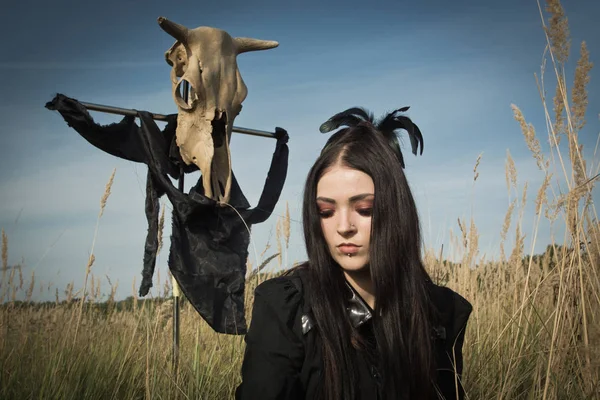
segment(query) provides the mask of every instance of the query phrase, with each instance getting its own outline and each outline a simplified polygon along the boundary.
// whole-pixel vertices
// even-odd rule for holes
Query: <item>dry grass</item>
[[[565,66],[569,59],[570,43],[567,20],[558,0],[548,0],[547,8],[551,13],[548,26],[544,25],[548,40],[548,58],[557,83],[551,111],[546,104],[545,61],[537,78],[548,130],[549,151],[545,152],[534,128],[517,105],[512,105],[514,117],[539,168],[543,182],[537,190],[533,231],[521,232],[528,185],[519,194],[515,163],[507,151],[506,180],[509,202],[503,225],[500,229],[501,253],[498,261],[482,262],[479,254],[478,231],[474,219],[458,220],[459,238],[452,233],[450,250],[461,262],[453,263],[444,260],[443,250],[426,249],[424,261],[435,280],[456,290],[472,302],[474,309],[464,344],[465,368],[463,380],[469,399],[585,399],[600,398],[600,247],[600,225],[590,194],[598,176],[598,160],[593,172],[586,162],[577,136],[585,124],[589,75],[592,67],[587,49],[583,42],[569,101]],[[68,285],[62,302],[57,287],[55,303],[30,304],[35,286],[35,275],[26,286],[20,267],[8,267],[8,237],[2,230],[2,300],[6,302],[0,309],[0,399],[42,398],[81,399],[220,399],[231,398],[237,384],[244,348],[243,337],[216,335],[184,299],[181,311],[180,356],[177,372],[172,367],[172,299],[137,299],[135,281],[132,288],[133,294],[126,302],[115,302],[113,285],[107,302],[98,304],[100,278],[92,274],[94,258],[92,246],[83,289],[74,294],[74,282]],[[289,263],[287,257],[290,233],[290,214],[286,205],[286,212],[276,223],[276,252],[266,255],[271,246],[269,241],[255,266],[248,264],[247,306],[249,319],[253,288]],[[555,227],[566,226],[566,236],[549,244],[544,254],[530,257],[543,217]],[[114,176],[114,170],[102,199],[94,241]],[[505,245],[511,227],[515,230],[510,255],[506,258]],[[479,179],[480,155],[475,162],[473,184]],[[25,293],[26,303],[14,302],[18,292]],[[524,249],[524,236],[532,238],[532,248]],[[164,287],[165,297],[172,289],[167,278]],[[47,287],[39,282],[40,292]]]

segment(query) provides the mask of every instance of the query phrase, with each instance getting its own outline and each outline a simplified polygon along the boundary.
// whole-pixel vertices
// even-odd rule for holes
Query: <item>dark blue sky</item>
[[[293,220],[299,221],[301,188],[307,171],[327,137],[318,133],[318,125],[335,113],[358,104],[378,114],[410,104],[409,114],[424,132],[425,150],[421,158],[407,154],[407,174],[417,198],[427,247],[449,246],[449,230],[457,231],[456,219],[474,215],[479,231],[481,252],[496,258],[503,217],[510,199],[503,179],[507,148],[517,163],[520,190],[529,181],[529,202],[522,225],[529,238],[533,237],[532,203],[543,175],[538,171],[509,106],[516,103],[535,127],[543,148],[547,151],[547,131],[534,73],[539,73],[546,43],[536,0],[510,0],[502,2],[438,1],[342,2],[324,5],[319,2],[186,2],[170,3],[121,1],[45,3],[22,1],[4,5],[1,26],[0,82],[4,95],[0,97],[0,224],[10,235],[10,263],[23,259],[27,268],[63,289],[72,278],[79,283],[91,246],[99,199],[112,169],[117,168],[115,183],[96,243],[97,273],[120,279],[121,294],[130,294],[134,276],[138,283],[146,224],[143,212],[145,167],[99,153],[67,126],[59,115],[43,108],[56,92],[84,101],[168,113],[177,111],[170,93],[169,69],[163,54],[175,41],[156,24],[160,15],[191,28],[202,25],[222,28],[231,34],[279,41],[279,48],[239,55],[238,62],[249,93],[235,125],[268,130],[280,125],[290,132],[290,165],[284,193],[274,216],[253,230],[254,245],[259,255],[288,201]],[[579,134],[591,173],[598,170],[598,155],[593,155],[599,131],[600,91],[598,68],[600,49],[600,1],[564,2],[572,36],[571,61],[566,72],[570,84],[581,41],[585,39],[595,64],[589,90],[588,126]],[[273,142],[236,134],[232,140],[233,168],[250,203],[256,204],[268,168]],[[293,225],[289,261],[304,259],[300,223]],[[550,226],[542,224],[534,250],[541,250],[550,241]],[[479,153],[483,153],[479,180],[472,188],[472,167]],[[553,97],[555,79],[549,65],[546,71],[548,97]],[[92,113],[99,123],[116,122],[117,116]],[[166,251],[158,268],[166,271]]]

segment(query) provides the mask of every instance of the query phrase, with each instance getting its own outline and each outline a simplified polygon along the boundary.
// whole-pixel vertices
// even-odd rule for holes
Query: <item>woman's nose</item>
[[[338,233],[341,235],[346,235],[350,233],[352,233],[356,231],[356,227],[349,215],[344,214],[346,213],[341,213],[340,217],[338,221]]]

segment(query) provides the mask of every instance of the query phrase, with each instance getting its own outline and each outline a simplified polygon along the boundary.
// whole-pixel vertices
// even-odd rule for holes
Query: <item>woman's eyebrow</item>
[[[374,194],[372,193],[365,193],[361,194],[353,196],[349,199],[351,203],[369,198],[370,197],[374,197]]]
[[[359,194],[351,197],[349,200],[350,203],[353,203],[371,197],[375,196],[374,195],[373,193],[362,193],[364,194]],[[321,196],[320,196],[315,200],[319,201],[334,204],[337,202],[333,199]]]
[[[335,200],[328,198],[320,196],[321,197],[317,197],[317,202],[324,202],[334,204],[336,203]]]

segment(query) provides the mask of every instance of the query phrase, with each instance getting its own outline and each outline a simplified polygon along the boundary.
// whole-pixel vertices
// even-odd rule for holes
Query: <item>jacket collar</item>
[[[347,281],[345,285],[349,288],[351,295],[347,300],[346,309],[347,314],[353,327],[357,328],[367,322],[372,318],[372,310],[349,283]],[[314,327],[314,320],[310,311],[301,315],[302,333],[305,335]]]
[[[347,299],[346,308],[347,314],[353,327],[357,328],[372,319],[373,311],[350,284],[346,281],[346,285],[349,289],[351,296]],[[307,310],[301,317],[302,334],[305,335],[314,327],[314,319],[311,310]],[[434,325],[432,328],[432,335],[437,339],[445,340],[447,336],[446,328],[442,325]],[[466,319],[469,316],[471,309],[469,304],[465,299],[463,308],[465,309]],[[435,300],[439,301],[435,296],[434,297]]]
[[[346,283],[347,287],[351,290],[351,297],[348,299],[346,309],[352,325],[355,329],[368,321],[372,318],[372,310],[360,296],[352,286],[347,282]]]

